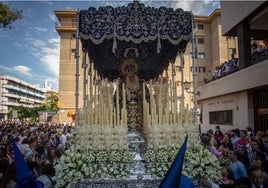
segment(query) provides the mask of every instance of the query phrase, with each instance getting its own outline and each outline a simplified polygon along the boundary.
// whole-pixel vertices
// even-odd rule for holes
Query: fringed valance
[[[180,9],[173,10],[172,8],[160,7],[161,8],[147,7],[137,1],[135,1],[127,6],[118,7],[106,6],[98,9],[91,7],[87,10],[81,10],[79,13],[79,34],[84,48],[86,48],[98,71],[102,76],[111,79],[122,76],[120,72],[120,66],[126,57],[124,55],[126,50],[132,48],[138,51],[139,55],[135,59],[139,68],[139,76],[147,80],[158,76],[168,65],[171,60],[175,58],[178,52],[184,52],[188,41],[191,37],[192,28],[191,17],[191,13]]]

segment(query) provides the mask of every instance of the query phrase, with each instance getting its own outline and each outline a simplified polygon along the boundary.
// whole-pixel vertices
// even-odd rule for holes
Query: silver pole
[[[180,105],[181,103],[180,107],[181,106],[180,110],[183,110],[185,106],[184,101],[185,103],[184,92],[184,60],[183,53],[180,53],[181,69],[181,100]]]
[[[172,93],[173,99],[172,97],[173,105],[174,105],[173,108],[173,123],[177,122],[176,121],[177,115],[177,97],[178,99],[176,88],[175,77],[176,75],[175,68],[174,64],[175,66],[175,60],[172,60]]]
[[[196,126],[197,129],[198,127],[197,110],[197,86],[196,82],[197,72],[196,60],[197,56],[196,42],[195,35],[194,18],[193,12],[192,14],[192,56],[193,72],[193,87],[194,103],[194,123]]]
[[[77,21],[76,25],[77,29],[76,27],[76,50],[75,54],[76,62],[76,75],[75,73],[76,80],[75,97],[75,127],[79,126],[78,125],[79,120],[78,119],[78,111],[79,107],[78,109],[79,103],[79,10],[77,10],[77,16],[76,23]]]
[[[83,75],[83,109],[87,108],[86,107],[87,93],[86,94],[87,82],[87,70],[88,64],[86,62],[86,54],[87,54],[85,50],[86,49],[83,49],[82,64],[84,66],[82,66],[84,70]]]

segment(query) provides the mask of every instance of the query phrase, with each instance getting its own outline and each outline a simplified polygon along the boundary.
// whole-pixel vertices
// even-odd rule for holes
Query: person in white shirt
[[[62,135],[60,137],[60,145],[61,143],[64,147],[65,148],[66,148],[66,144],[67,140],[68,129],[65,127],[63,130]]]

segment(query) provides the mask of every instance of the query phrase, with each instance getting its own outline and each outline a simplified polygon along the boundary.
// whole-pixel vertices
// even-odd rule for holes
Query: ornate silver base
[[[94,181],[82,182],[78,182],[75,186],[75,188],[116,188],[156,188],[160,186],[161,180],[162,179],[156,180],[142,179],[144,180],[106,180]]]

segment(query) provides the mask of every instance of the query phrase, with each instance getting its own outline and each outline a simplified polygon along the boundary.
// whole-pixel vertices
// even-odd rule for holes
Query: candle
[[[125,113],[122,114],[122,117],[124,121],[123,121],[125,124],[126,126],[127,122],[127,117],[126,102],[126,95],[125,84],[123,81],[122,85],[122,89],[123,103],[123,110],[121,110]]]
[[[117,123],[116,123],[118,127],[119,123],[119,85],[117,85],[116,96],[116,117]]]

